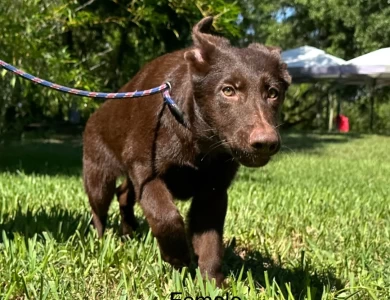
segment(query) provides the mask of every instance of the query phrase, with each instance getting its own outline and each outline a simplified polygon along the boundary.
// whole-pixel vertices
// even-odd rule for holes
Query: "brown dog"
[[[280,49],[253,44],[246,48],[234,48],[226,39],[208,34],[213,21],[211,16],[200,21],[193,29],[193,47],[162,56],[147,64],[121,91],[130,91],[148,89],[169,81],[172,85],[172,97],[185,114],[187,126],[181,125],[173,116],[159,94],[145,98],[125,100],[108,100],[89,118],[84,135],[83,173],[85,187],[93,213],[93,221],[100,237],[104,232],[109,205],[116,192],[119,201],[123,234],[129,234],[137,225],[133,210],[135,202],[139,203],[158,242],[163,259],[176,267],[187,265],[191,259],[183,219],[174,203],[174,199],[193,199],[188,218],[189,236],[202,274],[215,279],[219,286],[223,281],[221,269],[223,253],[222,235],[228,200],[227,190],[241,164],[250,167],[263,167],[280,148],[280,138],[276,127],[281,106],[291,79],[280,57]],[[116,190],[116,179],[123,174],[128,179]]]

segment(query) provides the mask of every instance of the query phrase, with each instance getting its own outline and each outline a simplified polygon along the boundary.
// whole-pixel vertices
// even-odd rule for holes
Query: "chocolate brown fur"
[[[223,251],[222,237],[228,199],[227,190],[235,176],[240,164],[250,167],[264,166],[280,148],[280,139],[277,129],[278,117],[285,93],[290,83],[290,77],[280,59],[280,50],[253,43],[247,48],[236,48],[231,46],[228,40],[208,34],[213,20],[210,16],[200,21],[193,29],[193,47],[162,56],[145,65],[137,75],[122,88],[121,92],[149,89],[169,81],[172,85],[171,95],[185,114],[188,127],[179,124],[164,103],[160,94],[138,99],[120,100],[108,100],[89,118],[84,135],[83,172],[84,183],[92,210],[94,224],[101,238],[104,232],[109,206],[115,193],[119,200],[123,234],[130,234],[137,225],[133,210],[135,202],[139,203],[154,235],[157,239],[163,259],[177,268],[190,262],[190,253],[184,221],[174,203],[174,199],[193,199],[188,216],[188,232],[201,272],[215,279],[219,286],[223,281],[221,269]],[[127,179],[116,189],[116,179],[124,175]],[[278,97],[269,97],[276,96],[272,87],[278,91]]]

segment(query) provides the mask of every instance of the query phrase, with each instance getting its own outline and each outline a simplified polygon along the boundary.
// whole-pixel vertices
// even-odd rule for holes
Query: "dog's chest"
[[[173,197],[180,200],[185,200],[193,197],[196,191],[197,186],[199,186],[199,171],[193,167],[185,166],[172,166],[166,171],[162,177],[171,193],[172,193]]]

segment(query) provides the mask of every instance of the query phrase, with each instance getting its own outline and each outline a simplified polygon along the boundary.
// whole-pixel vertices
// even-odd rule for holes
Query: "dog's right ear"
[[[209,67],[213,62],[213,58],[218,51],[218,48],[225,45],[226,46],[230,45],[229,41],[224,38],[212,35],[209,33],[212,27],[213,17],[205,17],[193,27],[192,36],[194,43],[194,48],[184,53],[184,59],[188,62],[195,72],[200,73],[207,73]]]

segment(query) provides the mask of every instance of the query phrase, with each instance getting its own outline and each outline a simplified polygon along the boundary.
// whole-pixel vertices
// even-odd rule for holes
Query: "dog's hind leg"
[[[97,167],[91,162],[84,160],[83,177],[85,190],[86,190],[91,208],[93,217],[93,223],[97,231],[100,238],[102,237],[106,226],[107,217],[110,204],[114,196],[115,192],[115,188],[116,178],[105,173],[101,169]]]
[[[116,189],[116,193],[118,200],[120,208],[121,220],[121,227],[122,235],[131,235],[132,233],[138,226],[134,213],[135,195],[134,188],[130,178],[127,177],[120,186]]]

